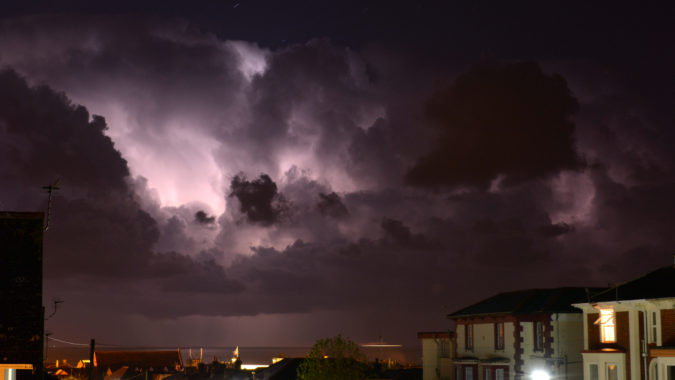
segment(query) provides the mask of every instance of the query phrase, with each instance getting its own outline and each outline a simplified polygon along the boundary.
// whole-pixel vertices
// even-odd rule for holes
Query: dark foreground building
[[[30,377],[42,373],[44,319],[42,304],[42,277],[43,213],[27,212],[0,212],[0,380]]]

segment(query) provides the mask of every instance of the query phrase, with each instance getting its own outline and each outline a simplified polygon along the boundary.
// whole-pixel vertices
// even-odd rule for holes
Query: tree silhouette
[[[319,339],[313,346],[307,358],[298,368],[297,374],[300,380],[360,380],[368,377],[369,369],[365,356],[360,351],[358,345],[348,338],[343,338],[340,334],[332,338]]]

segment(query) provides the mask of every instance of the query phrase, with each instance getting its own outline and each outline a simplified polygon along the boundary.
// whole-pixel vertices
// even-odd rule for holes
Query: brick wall
[[[587,315],[588,337],[589,349],[593,350],[603,348],[600,344],[600,333],[599,326],[594,324],[599,317],[599,313],[589,313]]]
[[[675,309],[665,309],[661,311],[661,334],[663,346],[675,346]]]
[[[630,345],[629,316],[629,312],[625,311],[623,312],[616,312],[615,316],[616,332],[616,344],[612,345],[612,346],[617,348],[624,349],[626,353],[626,370],[627,378],[630,378],[631,369],[630,356],[631,358]]]

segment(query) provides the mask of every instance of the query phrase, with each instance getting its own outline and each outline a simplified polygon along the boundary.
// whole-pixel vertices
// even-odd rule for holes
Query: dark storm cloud
[[[90,118],[88,111],[82,106],[72,104],[66,97],[43,85],[30,88],[25,80],[9,69],[0,72],[0,172],[3,179],[2,196],[4,209],[25,210],[45,209],[46,197],[40,187],[57,177],[61,178],[60,189],[54,195],[50,230],[45,234],[45,274],[52,279],[77,278],[95,276],[100,283],[123,278],[131,284],[142,279],[161,278],[169,284],[191,279],[201,279],[200,287],[185,285],[189,292],[229,292],[242,290],[240,285],[226,278],[223,269],[212,261],[202,262],[178,253],[165,254],[154,252],[154,247],[159,238],[160,229],[156,220],[140,207],[128,184],[128,169],[125,161],[115,149],[111,140],[104,133],[106,127],[105,120],[97,115]],[[181,225],[173,221],[174,228],[180,231]]]
[[[236,281],[229,279],[223,268],[211,258],[207,258],[206,260],[196,261],[182,254],[174,252],[169,252],[153,256],[152,267],[148,269],[147,273],[151,273],[160,278],[160,289],[163,291],[189,293],[228,294],[241,292],[244,288],[242,284]]]
[[[573,231],[573,227],[568,224],[563,222],[564,223],[560,223],[540,226],[538,229],[539,233],[545,236],[550,237],[554,237],[562,235]]]
[[[347,209],[340,199],[339,195],[334,192],[327,194],[319,193],[319,197],[320,199],[316,206],[320,213],[325,216],[329,216],[335,218],[342,218],[346,217],[350,214]]]
[[[105,104],[117,118],[106,115],[116,147],[103,132],[105,122],[74,105],[52,92],[20,83],[3,92],[3,114],[13,118],[14,102],[25,109],[12,125],[0,124],[0,171],[14,185],[0,188],[4,207],[45,208],[42,186],[62,176],[61,188],[54,200],[54,219],[45,244],[46,276],[57,284],[49,293],[72,286],[69,294],[82,294],[82,310],[89,307],[146,317],[149,323],[190,315],[229,316],[292,313],[345,310],[376,316],[366,332],[387,324],[392,337],[407,337],[433,320],[433,327],[446,328],[445,313],[500,291],[534,287],[603,285],[668,262],[673,245],[673,145],[670,109],[655,110],[653,95],[638,104],[633,94],[616,95],[619,87],[582,79],[548,64],[482,64],[433,94],[433,84],[458,72],[457,61],[405,50],[385,51],[379,46],[357,50],[327,39],[281,43],[269,51],[248,43],[231,43],[187,23],[139,17],[87,16],[35,17],[2,21],[0,59],[38,83],[43,81],[86,104]],[[202,188],[218,188],[218,199],[228,203],[222,216],[203,203],[161,205],[152,187],[164,190],[183,184],[192,189],[197,179],[231,178],[229,197],[221,192],[228,185],[208,183]],[[177,174],[167,188],[129,177],[124,157],[138,174]],[[429,39],[423,43],[443,50],[443,56],[465,54],[451,46],[469,46],[478,53],[487,45],[469,40],[453,45]],[[170,160],[169,171],[156,168],[168,158],[181,165],[202,155],[206,159],[182,171]],[[403,310],[412,310],[416,319],[395,325],[388,321]],[[602,96],[571,85],[580,82],[605,90]],[[548,72],[562,72],[579,100],[579,108],[564,79]],[[250,180],[234,174],[239,172],[269,174]],[[407,178],[414,186],[401,187],[406,168],[412,168]],[[213,161],[219,167],[207,176],[202,171]],[[127,157],[115,151],[131,141]],[[48,152],[53,161],[43,162],[40,152]],[[59,133],[49,134],[50,125],[56,125]],[[291,204],[294,217],[284,218]],[[240,53],[242,46],[256,54]],[[429,191],[450,188],[452,193]]]
[[[91,118],[85,107],[70,104],[69,100],[62,94],[56,93],[46,86],[28,87],[25,80],[10,70],[1,70],[0,75],[1,90],[0,95],[0,132],[3,136],[0,145],[4,158],[1,166],[8,183],[16,183],[25,186],[53,181],[58,178],[63,178],[68,184],[93,193],[105,193],[126,190],[126,185],[124,179],[129,173],[126,162],[114,148],[111,139],[103,134],[107,127],[104,118],[95,115]]]
[[[200,210],[195,213],[195,221],[200,224],[211,224],[215,223],[215,218],[214,216],[210,216],[205,212],[202,210]]]
[[[426,187],[448,187],[471,186],[487,189],[492,181],[503,175],[503,184],[512,185],[525,181],[557,174],[560,170],[580,168],[581,163],[576,152],[574,138],[574,125],[570,118],[578,108],[577,100],[571,95],[564,79],[558,75],[546,75],[536,63],[506,63],[490,62],[477,65],[468,72],[458,77],[452,85],[434,94],[428,101],[427,112],[439,129],[438,141],[433,151],[419,159],[406,175],[406,180],[409,184]]]
[[[239,174],[232,179],[230,187],[231,192],[229,197],[235,197],[239,202],[239,208],[240,212],[246,215],[247,220],[251,223],[257,223],[265,226],[269,226],[278,222],[289,215],[290,207],[283,195],[278,192],[276,183],[266,174],[262,174],[256,179],[249,182],[243,174]]]
[[[593,169],[593,180],[597,191],[592,203],[595,210],[595,226],[603,226],[597,230],[594,239],[603,240],[602,244],[612,258],[602,263],[604,268],[624,280],[637,271],[647,271],[652,263],[672,253],[672,248],[675,244],[675,236],[670,232],[675,230],[675,220],[671,217],[675,211],[675,202],[673,198],[675,183],[670,177],[665,177],[659,182],[650,181],[642,184],[628,186],[618,182],[609,177],[606,168],[600,166]]]
[[[386,246],[403,247],[407,247],[419,249],[439,248],[439,244],[429,242],[425,236],[421,234],[413,234],[408,226],[407,226],[401,221],[385,217],[381,223],[381,227],[384,232],[384,236],[382,239],[382,244]]]

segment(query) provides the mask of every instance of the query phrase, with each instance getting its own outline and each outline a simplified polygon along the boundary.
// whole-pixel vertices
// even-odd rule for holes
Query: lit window
[[[496,350],[500,350],[504,349],[504,323],[495,323],[494,327],[495,341],[495,348]]]
[[[618,380],[618,372],[617,365],[615,364],[607,364],[607,377],[606,375],[607,380]]]
[[[604,343],[612,343],[616,342],[615,325],[615,313],[613,309],[600,309],[600,318],[596,320],[595,324],[600,326],[601,342]]]

